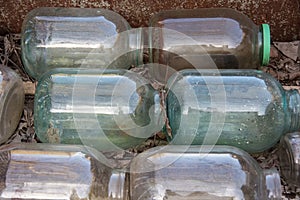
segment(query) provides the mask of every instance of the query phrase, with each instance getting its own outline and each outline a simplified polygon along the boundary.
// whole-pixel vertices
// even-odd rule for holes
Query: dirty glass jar
[[[162,129],[164,121],[160,104],[160,100],[159,93],[140,75],[131,71],[125,70],[108,70],[76,69],[55,69],[45,74],[38,83],[35,99],[35,108],[34,116],[35,130],[38,137],[42,142],[74,144],[82,144],[90,146],[102,151],[111,150],[124,149],[136,146]]]
[[[288,184],[292,186],[300,187],[300,132],[292,132],[294,133],[289,133],[282,137],[281,142],[280,140],[279,156],[281,173]]]
[[[250,152],[261,152],[271,147],[278,142],[281,136],[285,133],[295,131],[300,129],[300,96],[297,90],[293,90],[285,91],[280,84],[271,76],[261,71],[253,70],[194,70],[190,69],[181,71],[168,80],[167,112],[172,132],[171,143],[176,144],[218,144],[235,146]]]
[[[3,65],[0,65],[0,144],[6,142],[9,137],[13,134],[17,127],[23,111],[24,101],[24,90],[22,81],[18,75],[11,69]]]
[[[131,28],[127,21],[120,15],[112,11],[103,9],[83,8],[37,8],[31,11],[26,17],[23,23],[22,32],[22,56],[24,65],[27,72],[33,77],[37,79],[44,73],[50,69],[55,68],[70,68],[87,67],[100,68],[104,66],[109,66],[109,68],[117,68],[127,69],[132,65],[142,62],[142,53],[136,48],[140,47],[141,38],[138,29],[134,31],[129,31]]]
[[[164,199],[177,200],[202,200],[227,200],[232,199],[255,200],[270,199],[274,200],[281,199],[281,190],[280,177],[276,169],[262,170],[254,159],[245,152],[236,148],[227,146],[175,146],[161,146],[150,149],[140,154],[134,158],[130,166],[130,194],[132,200]]]
[[[247,16],[233,9],[225,8],[203,8],[199,9],[185,9],[162,11],[154,14],[150,21],[149,26],[153,27],[149,34],[150,58],[152,62],[166,65],[172,67],[177,71],[181,69],[194,68],[209,68],[248,69],[257,68],[262,65],[267,65],[269,61],[270,51],[270,30],[268,24],[263,24],[259,26],[255,25]],[[166,73],[162,67],[162,72]]]
[[[127,191],[125,188],[125,173],[119,170],[110,168],[101,162],[97,157],[97,152],[90,148],[81,146],[67,145],[29,144],[19,143],[21,144],[12,144],[0,147],[0,199],[17,199],[21,200],[29,199],[33,200],[36,199],[40,200],[53,199],[67,199],[71,200],[79,199],[94,200],[92,199],[122,200]]]

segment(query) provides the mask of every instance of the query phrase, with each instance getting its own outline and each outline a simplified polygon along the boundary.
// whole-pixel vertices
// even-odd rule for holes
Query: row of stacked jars
[[[23,60],[28,72],[39,81],[35,101],[35,123],[36,133],[43,142],[77,144],[83,144],[102,151],[124,149],[135,146],[162,129],[166,120],[162,95],[151,86],[150,82],[137,73],[126,70],[97,70],[91,68],[123,68],[135,63],[140,63],[143,51],[137,50],[142,43],[142,30],[138,29],[116,35],[121,30],[117,25],[127,22],[118,15],[110,11],[98,9],[74,9],[40,8],[30,13],[23,27],[22,52]],[[164,27],[160,29],[148,29],[147,34],[152,34],[150,56],[152,61],[171,66],[150,65],[145,67],[155,80],[163,81],[168,77],[167,90],[166,109],[172,132],[169,136],[172,144],[222,144],[235,146],[251,152],[258,152],[268,149],[276,143],[282,134],[299,129],[299,96],[297,92],[284,91],[274,79],[260,71],[240,70],[184,70],[174,74],[169,79],[171,67],[177,70],[193,66],[206,68],[210,66],[230,68],[247,68],[267,63],[268,58],[267,25],[260,30],[246,17],[235,11],[227,9],[205,9],[197,11],[163,12],[153,18],[152,23]],[[213,148],[193,146],[169,146],[165,149],[150,150],[148,157],[158,154],[161,159],[152,160],[149,167],[147,154],[130,167],[134,171],[140,171],[141,163],[145,163],[145,169],[161,169],[166,172],[147,170],[147,175],[131,173],[131,198],[156,199],[174,196],[186,199],[189,194],[193,198],[218,198],[224,194],[243,199],[280,198],[280,182],[276,171],[268,171],[263,174],[258,168],[256,163],[243,151],[230,147],[218,146]],[[63,165],[65,158],[72,158],[74,152],[86,152],[80,147],[70,146],[66,147],[45,145],[12,147],[11,153],[4,146],[3,151],[8,173],[10,160],[15,157],[17,162],[21,159],[38,160],[47,156],[47,148],[49,156],[65,152],[66,156],[53,166]],[[127,192],[122,189],[124,173],[112,172],[107,185],[102,187],[105,191],[91,191],[91,184],[85,184],[90,194],[102,198],[116,195],[122,199]],[[253,174],[260,174],[248,185],[242,181],[239,186],[235,186],[242,176],[231,177],[229,169],[221,170],[217,165],[232,165],[231,170],[247,166],[233,164],[232,158],[241,163],[245,162],[254,168]],[[190,172],[184,172],[187,164],[203,170],[189,176],[193,178],[197,175],[205,177],[194,185],[188,186],[184,184],[181,189],[176,190],[178,184],[185,180]],[[220,31],[218,36],[210,37],[209,31],[191,39],[182,33],[192,26],[198,31],[205,27],[213,33]],[[216,192],[213,184],[220,184],[221,178],[228,171],[231,182],[237,190],[225,193],[231,183],[223,181],[224,187]],[[11,195],[20,186],[14,177],[10,181],[16,185],[7,190],[3,189],[2,195]],[[63,195],[82,195],[81,184],[69,188],[72,193]],[[199,14],[199,21],[186,22],[187,15],[194,16]],[[202,188],[204,179],[212,183],[206,190]],[[216,169],[205,175],[202,171],[206,168]],[[227,35],[222,35],[225,27],[236,34],[227,31]],[[171,162],[167,165],[163,160],[164,155]],[[22,151],[32,149],[33,156]],[[180,33],[165,28],[179,28]],[[47,72],[50,68],[71,68],[69,69],[57,69]],[[180,172],[172,174],[177,165]],[[205,160],[200,153],[210,155]],[[246,192],[252,187],[258,187],[252,192]],[[51,168],[51,163],[41,160],[45,164]],[[179,154],[183,155],[182,159],[170,159],[175,157],[180,158]],[[242,179],[252,179],[244,174]],[[26,176],[18,180],[24,183]],[[68,183],[65,177],[61,177],[64,183]],[[252,53],[242,51],[250,48]],[[170,182],[165,182],[170,174]],[[24,194],[32,191],[30,187]],[[190,160],[199,154],[199,158]],[[59,188],[53,188],[56,194]],[[75,167],[73,162],[69,167]],[[175,168],[171,170],[172,162]],[[103,167],[96,165],[102,171]],[[44,181],[50,181],[48,176]],[[288,169],[294,173],[299,172]],[[91,166],[96,164],[91,161]],[[233,38],[227,38],[232,34]],[[204,41],[208,43],[198,44]],[[220,53],[220,47],[224,53]]]
[[[262,170],[254,159],[244,151],[234,147],[218,145],[214,146],[202,145],[193,145],[189,146],[183,145],[170,145],[154,147],[139,154],[133,158],[127,168],[116,169],[110,161],[105,159],[105,155],[98,151],[87,146],[31,143],[32,144],[16,143],[0,147],[0,161],[1,165],[0,176],[0,193],[1,199],[121,199],[185,199],[256,199],[281,199],[281,187],[279,174],[276,169]],[[282,174],[291,186],[299,186],[299,166],[300,132],[288,134],[282,138],[279,150],[279,156]]]

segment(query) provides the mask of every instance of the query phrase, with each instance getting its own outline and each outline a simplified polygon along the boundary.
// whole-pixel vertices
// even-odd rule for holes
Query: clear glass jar
[[[32,200],[37,199],[41,200],[52,199],[68,199],[73,200],[82,199],[91,200],[95,199],[122,200],[127,192],[126,188],[125,173],[121,171],[110,168],[100,162],[93,152],[95,151],[87,147],[72,145],[27,144],[21,143],[17,144],[12,144],[0,147],[0,199],[17,199],[21,200],[30,199]]]
[[[255,25],[247,16],[233,9],[225,8],[203,8],[199,9],[181,9],[177,10],[161,11],[153,15],[148,26],[155,27],[149,32],[150,61],[166,65],[171,67],[177,71],[182,69],[193,68],[208,68],[213,69],[217,68],[234,69],[248,69],[257,68],[262,65],[267,65],[269,61],[270,51],[270,30],[268,24],[263,24],[260,26]],[[160,72],[157,72],[157,76],[167,73],[163,67]]]
[[[147,81],[138,74],[127,70],[110,70],[74,69],[55,69],[45,74],[39,81],[35,97],[35,110],[34,114],[35,130],[38,137],[42,142],[74,144],[82,144],[90,146],[103,151],[109,150],[122,149],[133,147],[141,143],[154,134],[162,129],[165,120],[163,114],[160,104],[160,96]]]
[[[254,159],[245,152],[236,148],[227,146],[173,146],[169,145],[152,148],[140,154],[134,158],[130,166],[130,194],[132,200],[147,200],[149,199],[162,200],[166,199],[171,200],[177,200],[181,199],[188,200],[227,200],[231,199],[246,200],[254,200],[281,199],[281,190],[280,177],[276,169],[262,170]]]
[[[281,136],[285,133],[295,131],[300,129],[300,96],[297,90],[285,91],[279,83],[272,77],[264,72],[253,70],[194,70],[182,70],[178,74],[174,75],[168,80],[167,111],[168,116],[173,135],[171,139],[171,144],[207,144],[211,145],[216,144],[235,146],[250,152],[261,152],[271,147],[278,142]]]
[[[0,65],[0,144],[6,142],[9,137],[13,134],[17,127],[23,111],[24,101],[25,96],[24,93],[23,83],[19,76],[11,69],[5,66]]]
[[[135,31],[129,31],[131,28],[127,21],[120,15],[112,11],[103,9],[81,8],[56,8],[37,8],[31,11],[24,20],[22,30],[22,56],[24,65],[27,72],[33,77],[37,79],[44,73],[50,69],[55,68],[74,68],[83,67],[104,68],[102,67],[128,69],[131,65],[141,63],[143,53],[139,51],[141,39],[138,29]]]
[[[280,144],[279,152],[279,156],[281,173],[284,178],[289,185],[293,186],[300,187],[300,132],[292,132],[294,133],[289,133],[282,137]]]

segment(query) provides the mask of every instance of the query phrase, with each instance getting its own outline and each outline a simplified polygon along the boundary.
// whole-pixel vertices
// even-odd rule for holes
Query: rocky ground
[[[15,133],[8,143],[13,142],[38,142],[38,138],[36,138],[34,130],[33,115],[34,94],[35,90],[35,83],[30,78],[24,70],[20,56],[21,49],[20,48],[20,35],[16,34],[8,34],[0,37],[0,63],[8,66],[12,68],[21,76],[25,86],[26,96],[24,111],[18,127]],[[263,70],[275,77],[286,89],[292,89],[290,88],[299,89],[300,87],[300,44],[299,40],[294,42],[274,42],[272,46],[271,56],[272,56],[270,64],[266,67]],[[279,170],[279,161],[276,153],[278,145],[273,148],[265,152],[258,154],[252,156],[258,161],[262,168],[266,168],[275,167]],[[134,154],[155,146],[167,144],[167,143],[160,133],[141,145],[131,150]],[[296,188],[292,188],[287,185],[284,179],[282,179],[283,199],[300,199],[300,190]]]

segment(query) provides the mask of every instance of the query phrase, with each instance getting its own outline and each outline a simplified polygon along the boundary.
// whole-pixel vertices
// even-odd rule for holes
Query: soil
[[[0,63],[8,66],[15,70],[22,78],[25,86],[29,84],[29,89],[27,88],[28,93],[26,94],[24,111],[18,127],[15,133],[7,143],[22,142],[30,143],[39,141],[34,132],[33,114],[34,100],[34,89],[35,84],[25,71],[21,61],[20,55],[21,51],[20,44],[20,34],[8,34],[0,37]],[[295,49],[295,44],[300,45],[298,41],[291,43],[285,43],[284,46],[274,42],[272,46],[271,56],[271,60],[269,65],[262,70],[269,73],[277,79],[284,86],[288,89],[293,88],[300,89],[300,54],[295,60],[294,52],[288,52]],[[279,170],[279,163],[277,154],[278,146],[277,144],[275,147],[263,153],[252,155],[264,169],[274,167]],[[159,133],[149,139],[141,145],[133,149],[128,150],[134,155],[155,146],[168,144],[163,134]],[[281,179],[283,191],[282,198],[291,200],[296,199],[300,199],[300,189],[289,187],[283,178]],[[114,159],[119,159],[121,164],[125,166],[128,162],[124,157],[125,153],[118,155],[108,155]],[[298,55],[299,53],[300,46],[298,49]],[[287,47],[291,44],[290,48]]]

